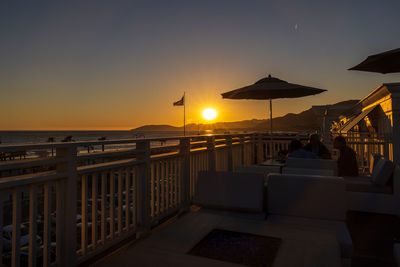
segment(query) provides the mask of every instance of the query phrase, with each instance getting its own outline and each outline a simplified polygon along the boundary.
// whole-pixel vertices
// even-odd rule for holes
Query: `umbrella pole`
[[[270,134],[271,136],[273,131],[272,124],[272,99],[268,99],[270,100]]]

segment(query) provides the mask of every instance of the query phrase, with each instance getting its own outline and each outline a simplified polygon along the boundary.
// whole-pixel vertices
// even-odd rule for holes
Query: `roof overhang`
[[[379,86],[369,94],[361,100],[360,100],[359,104],[363,107],[366,107],[373,104],[386,96],[394,94],[400,94],[400,83],[384,83]]]
[[[342,127],[342,128],[338,131],[342,133],[346,133],[349,131],[353,128],[362,120],[379,105],[375,105],[365,110],[351,120]]]

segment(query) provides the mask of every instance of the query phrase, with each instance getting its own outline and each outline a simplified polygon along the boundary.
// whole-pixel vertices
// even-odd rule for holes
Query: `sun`
[[[217,116],[217,111],[215,109],[211,108],[205,108],[207,109],[203,110],[202,115],[204,119],[209,121],[214,120]]]

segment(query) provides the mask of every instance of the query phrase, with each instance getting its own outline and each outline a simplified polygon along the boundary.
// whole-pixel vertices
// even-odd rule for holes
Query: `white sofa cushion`
[[[317,169],[324,169],[333,170],[333,175],[337,175],[337,161],[335,160],[321,159],[313,159],[293,158],[287,158],[285,162],[285,166],[291,168],[296,168]]]
[[[199,171],[196,190],[194,198],[194,204],[199,205],[204,207],[222,209],[237,211],[242,211],[263,212],[264,192],[264,175],[256,173],[224,172],[222,171]]]
[[[371,177],[373,183],[378,185],[382,185],[382,186],[386,184],[390,178],[393,172],[394,166],[393,162],[390,161],[385,159],[381,158],[376,165],[371,176]]]
[[[293,174],[268,174],[268,213],[273,214],[288,216],[306,217],[310,218],[345,221],[346,217],[347,206],[346,203],[346,185],[344,179],[339,177],[328,176],[295,175]]]

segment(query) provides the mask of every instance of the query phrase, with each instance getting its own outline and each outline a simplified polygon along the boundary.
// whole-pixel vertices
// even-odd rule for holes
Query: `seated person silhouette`
[[[338,176],[358,176],[358,166],[356,156],[354,150],[346,145],[346,141],[344,137],[343,136],[339,136],[334,139],[334,148],[338,149],[341,152],[337,161],[338,171]]]
[[[306,150],[312,152],[322,159],[331,159],[331,154],[327,147],[320,141],[320,138],[318,134],[312,134],[311,136],[310,134],[309,143],[303,148]]]
[[[289,147],[289,152],[287,156],[289,158],[303,158],[314,159],[318,159],[318,156],[312,152],[305,150],[302,145],[300,141],[296,139],[294,139],[290,142]]]

